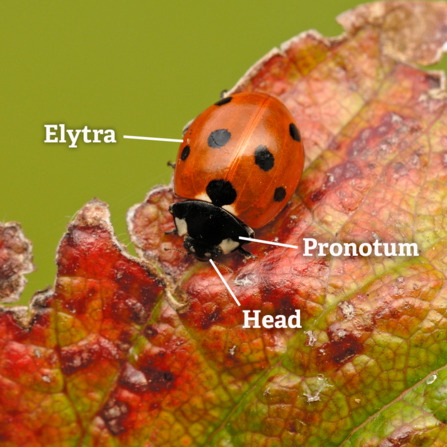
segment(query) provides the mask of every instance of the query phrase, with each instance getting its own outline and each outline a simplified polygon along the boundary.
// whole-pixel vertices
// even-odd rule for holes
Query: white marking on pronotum
[[[218,269],[212,259],[209,260],[209,261],[221,279],[227,289],[235,301],[238,306],[240,306],[240,303],[232,291],[227,283]]]
[[[230,238],[226,238],[228,239],[224,239],[219,246],[224,254],[227,254],[231,252],[235,249],[240,245],[239,242],[235,241]]]
[[[195,199],[211,203],[211,200],[206,192],[205,193],[201,193],[195,196]]]
[[[175,217],[175,222],[179,236],[183,236],[187,234],[187,225],[186,220]]]
[[[145,140],[158,141],[173,142],[182,143],[183,141],[182,139],[178,139],[158,138],[148,137],[134,136],[124,135],[123,138],[128,139],[134,139]]]
[[[233,205],[225,205],[221,207],[230,213],[235,216],[238,216],[238,212],[236,210]]]
[[[280,246],[290,248],[298,249],[299,247],[297,246],[286,244],[279,243],[275,242],[262,240],[251,238],[244,237],[240,236],[239,239],[241,240],[245,240],[251,242],[265,243],[267,244]]]

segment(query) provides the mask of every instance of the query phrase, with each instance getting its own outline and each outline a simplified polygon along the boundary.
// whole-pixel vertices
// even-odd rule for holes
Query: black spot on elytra
[[[237,194],[231,183],[231,182],[221,179],[210,181],[206,188],[206,191],[211,200],[214,205],[221,207],[224,205],[230,205],[236,200]]]
[[[231,133],[226,129],[219,129],[212,132],[211,133],[208,138],[208,146],[212,148],[220,148],[227,144],[231,137]]]
[[[301,137],[299,131],[297,127],[294,123],[291,123],[289,126],[289,131],[292,138],[296,141],[301,142]]]
[[[286,195],[286,192],[284,187],[279,187],[275,189],[274,196],[274,200],[275,202],[279,202],[283,201]]]
[[[188,145],[184,147],[181,154],[181,157],[180,157],[182,161],[185,161],[188,157],[190,153],[190,146]]]
[[[232,97],[230,96],[225,98],[224,98],[220,100],[215,103],[216,106],[221,106],[228,103],[232,100]]]
[[[274,164],[274,157],[272,153],[268,150],[266,146],[260,145],[255,150],[255,164],[259,166],[262,170],[266,171],[266,172],[273,168]]]

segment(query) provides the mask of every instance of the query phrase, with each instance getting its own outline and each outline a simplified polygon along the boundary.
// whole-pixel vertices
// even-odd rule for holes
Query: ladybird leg
[[[168,160],[167,165],[173,168],[174,170],[176,166],[176,165],[177,164],[170,161],[169,162]]]
[[[255,257],[254,255],[243,248],[242,247],[238,247],[237,249],[245,258],[246,259],[256,259],[256,255]]]
[[[225,89],[221,91],[220,95],[220,99],[222,99],[226,96],[225,95],[228,91],[229,90]]]
[[[165,235],[173,234],[176,235],[178,234],[178,231],[175,227],[173,230],[166,232],[165,231]]]

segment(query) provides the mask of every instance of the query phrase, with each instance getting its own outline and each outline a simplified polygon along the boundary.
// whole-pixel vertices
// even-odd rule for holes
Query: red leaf
[[[5,224],[0,223],[0,303],[4,303],[13,302],[18,300],[27,282],[23,275],[34,271],[35,267],[32,263],[32,244],[24,235],[20,224],[15,222],[10,222]]]
[[[447,252],[446,237],[447,123],[443,73],[423,71],[413,65],[437,62],[447,35],[445,3],[393,2],[364,5],[339,17],[347,33],[337,39],[326,39],[314,32],[303,33],[267,55],[247,73],[231,92],[264,91],[282,98],[299,123],[306,151],[306,170],[292,201],[273,222],[256,233],[258,238],[296,245],[300,249],[251,244],[257,261],[243,261],[238,254],[221,259],[235,271],[224,275],[243,306],[238,307],[210,265],[166,248],[182,248],[180,237],[163,233],[174,227],[167,207],[176,200],[171,187],[157,187],[127,215],[130,233],[141,259],[131,258],[113,235],[106,205],[96,199],[88,203],[69,227],[58,249],[58,273],[55,289],[38,293],[33,299],[29,318],[22,308],[0,308],[0,439],[5,445],[180,446],[186,445],[239,446],[389,446],[446,444],[447,334]],[[321,242],[417,242],[420,254],[363,257],[303,256],[303,238],[309,236]],[[243,329],[243,310],[261,310],[261,316],[292,315],[300,308],[303,329]],[[8,253],[0,265],[14,265],[14,275],[25,270]]]

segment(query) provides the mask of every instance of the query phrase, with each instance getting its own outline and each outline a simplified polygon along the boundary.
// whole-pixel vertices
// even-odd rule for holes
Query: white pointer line
[[[240,303],[230,288],[220,272],[216,266],[212,259],[209,260],[209,261],[223,282],[225,286],[231,295],[234,299],[237,305],[240,306]]]
[[[242,237],[240,235],[239,239],[251,242],[265,243],[266,244],[274,245],[290,248],[297,249],[300,247],[296,246],[287,244],[285,244],[269,241],[261,240],[252,238]]]
[[[181,143],[184,141],[181,139],[176,139],[160,138],[146,137],[134,136],[124,135],[123,138],[130,139],[149,140],[153,141],[157,141],[174,142]]]

